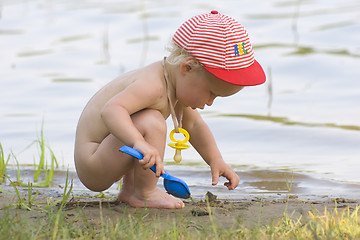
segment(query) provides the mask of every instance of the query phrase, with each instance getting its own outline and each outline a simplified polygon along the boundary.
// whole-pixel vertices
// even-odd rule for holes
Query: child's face
[[[194,109],[197,108],[204,109],[205,105],[211,106],[217,96],[224,97],[232,95],[236,93],[241,90],[244,86],[239,86],[228,83],[216,77],[208,72],[204,69],[200,70],[193,70],[187,72],[183,75],[183,79],[179,80],[180,84],[177,86],[176,93],[178,100],[184,105],[190,107]]]

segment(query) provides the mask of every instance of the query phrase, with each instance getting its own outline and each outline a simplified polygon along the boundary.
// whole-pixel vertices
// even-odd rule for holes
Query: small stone
[[[217,198],[217,195],[215,195],[209,191],[208,191],[205,196],[205,199],[209,202],[215,202]]]
[[[191,214],[194,216],[204,216],[209,215],[209,212],[207,210],[198,208],[193,209],[191,210]]]

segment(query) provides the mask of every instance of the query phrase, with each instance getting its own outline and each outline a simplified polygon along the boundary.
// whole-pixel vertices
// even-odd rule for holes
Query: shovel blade
[[[164,186],[167,192],[172,195],[179,198],[183,198],[186,199],[190,197],[190,191],[186,183],[182,180],[181,179],[175,180],[164,179]]]

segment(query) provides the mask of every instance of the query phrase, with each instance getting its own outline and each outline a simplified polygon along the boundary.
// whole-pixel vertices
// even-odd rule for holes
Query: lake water
[[[144,1],[38,0],[2,0],[0,6],[0,140],[6,153],[14,152],[21,164],[32,164],[39,154],[35,146],[27,147],[39,136],[43,120],[45,138],[57,156],[62,167],[73,169],[73,148],[75,129],[80,113],[91,96],[106,83],[122,73],[162,59],[167,53],[165,47],[175,30],[188,18],[215,9],[236,19],[248,30],[254,49],[256,59],[262,64],[269,80],[261,86],[246,88],[236,95],[216,100],[214,104],[201,112],[214,134],[225,161],[234,167],[241,179],[241,184],[233,194],[270,193],[288,192],[287,181],[293,181],[293,192],[307,194],[348,194],[360,191],[360,3],[356,0],[267,1],[253,0],[236,1],[224,0]],[[200,193],[210,190],[228,194],[222,186],[212,187],[209,169],[193,149],[183,151],[183,162],[179,165],[171,165],[173,150],[168,148],[165,155],[166,169],[174,175],[182,178],[194,189]],[[169,120],[169,131],[173,128]]]

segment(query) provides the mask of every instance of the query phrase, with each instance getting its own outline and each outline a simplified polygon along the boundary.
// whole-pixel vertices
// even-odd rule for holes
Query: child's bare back
[[[145,107],[149,108],[153,108],[161,112],[166,119],[168,115],[168,106],[166,94],[166,88],[161,63],[158,62],[137,70],[129,72],[122,75],[110,82],[96,93],[87,104],[80,117],[77,132],[77,141],[83,139],[86,141],[97,143],[101,143],[110,132],[101,116],[101,113],[105,105],[115,96],[123,93],[126,88],[141,86],[138,91],[146,90],[150,96],[152,91],[158,91],[155,93],[161,97],[151,105]],[[147,96],[139,96],[138,97],[144,98]],[[135,112],[129,112],[130,115]],[[133,100],[137,101],[140,99],[135,99]]]

